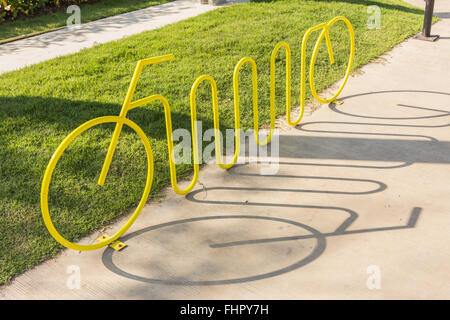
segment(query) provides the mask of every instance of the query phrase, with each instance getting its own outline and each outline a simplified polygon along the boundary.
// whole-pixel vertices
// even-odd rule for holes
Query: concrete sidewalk
[[[48,60],[63,55],[74,53],[86,48],[99,44],[116,40],[146,31],[156,29],[218,8],[218,6],[207,5],[203,5],[197,0],[177,0],[175,1],[139,10],[82,24],[80,28],[74,30],[64,29],[0,45],[0,74],[6,72],[22,68],[29,65]]]
[[[241,165],[225,172],[215,165],[207,165],[200,173],[200,184],[186,197],[176,195],[168,188],[166,200],[148,205],[136,222],[122,239],[129,247],[118,253],[109,248],[90,252],[63,251],[56,259],[47,262],[18,277],[10,285],[0,289],[0,298],[5,299],[116,299],[422,299],[450,299],[450,249],[450,124],[450,19],[446,18],[433,26],[433,33],[441,34],[441,39],[434,43],[411,40],[406,41],[350,79],[340,98],[343,104],[324,106],[304,119],[298,128],[289,128],[280,118],[280,166],[277,175],[262,175],[258,164]],[[69,289],[71,265],[80,270],[81,288]],[[438,1],[436,11],[450,12],[450,5]],[[370,288],[373,281],[379,270],[380,288]],[[96,233],[82,241],[93,243],[100,233]],[[111,235],[123,221],[105,231]]]

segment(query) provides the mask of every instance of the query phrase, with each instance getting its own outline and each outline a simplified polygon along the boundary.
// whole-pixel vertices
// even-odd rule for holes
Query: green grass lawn
[[[35,17],[23,18],[0,25],[0,41],[6,39],[13,38],[24,35],[48,30],[64,26],[66,25],[66,20],[71,15],[66,13],[66,8],[62,8],[62,10],[60,11]],[[104,0],[98,3],[81,5],[81,23],[84,23],[111,16],[152,6],[169,2],[173,0]]]
[[[301,40],[306,29],[340,15],[346,16],[353,24],[356,35],[356,51],[354,69],[362,66],[421,29],[423,12],[397,0],[364,1],[360,0],[332,1],[285,0],[255,2],[225,7],[163,28],[105,44],[0,76],[0,283],[6,283],[14,276],[56,254],[62,248],[48,233],[41,218],[39,198],[42,177],[50,157],[65,136],[85,121],[102,115],[118,115],[137,60],[153,56],[174,53],[176,60],[145,68],[138,85],[135,99],[157,93],[167,96],[172,108],[173,128],[190,128],[189,91],[195,79],[202,74],[208,74],[216,79],[219,90],[220,118],[222,127],[233,127],[232,69],[241,57],[250,56],[258,63],[260,124],[269,121],[269,62],[271,51],[277,42],[286,40],[291,46],[293,57],[293,104],[299,104],[299,68]],[[113,129],[112,125],[102,125],[86,132],[72,145],[57,166],[51,186],[49,205],[55,225],[62,235],[73,241],[110,223],[136,205],[142,193],[146,166],[142,143],[131,130],[124,130],[105,186],[99,188],[96,184]],[[150,199],[156,197],[170,181],[163,109],[160,104],[155,103],[129,112],[129,117],[140,125],[149,136],[155,159],[155,175]],[[324,45],[319,53],[315,77],[318,90],[326,88],[343,76],[349,51],[348,32],[342,23],[330,32],[337,65],[330,66]],[[247,65],[241,72],[241,123],[244,128],[252,128],[252,119],[250,70]],[[212,127],[212,111],[208,85],[203,84],[198,93],[198,115],[205,129]],[[277,64],[277,115],[284,114],[284,54],[281,50]],[[370,3],[381,7],[381,29],[367,29],[367,7]],[[178,173],[185,177],[191,172],[192,166],[179,164]],[[307,45],[310,53],[315,40],[311,39]]]

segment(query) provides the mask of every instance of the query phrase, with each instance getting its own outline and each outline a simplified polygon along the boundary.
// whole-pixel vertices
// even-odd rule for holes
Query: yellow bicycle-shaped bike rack
[[[199,85],[205,80],[211,84],[215,137],[216,159],[219,166],[224,169],[231,168],[236,162],[240,153],[240,124],[239,101],[239,73],[242,66],[248,62],[252,67],[254,134],[258,145],[264,145],[270,142],[275,125],[275,58],[280,48],[284,47],[286,51],[286,111],[288,125],[295,126],[300,122],[304,113],[306,85],[306,42],[313,32],[321,30],[313,51],[310,64],[309,81],[312,94],[319,103],[328,103],[336,99],[343,89],[350,74],[354,56],[354,33],[351,23],[344,17],[336,17],[327,23],[320,24],[307,30],[303,38],[301,50],[301,67],[300,114],[296,120],[292,121],[291,116],[291,51],[289,45],[285,42],[281,42],[276,45],[272,53],[270,63],[270,131],[266,140],[261,142],[259,138],[257,79],[257,69],[255,61],[251,58],[247,57],[241,59],[236,66],[233,75],[235,130],[235,152],[232,161],[227,164],[222,163],[222,157],[220,139],[217,85],[214,79],[207,75],[200,76],[194,83],[191,89],[190,96],[194,173],[193,181],[184,189],[179,189],[173,152],[172,126],[170,106],[166,98],[157,94],[132,102],[132,100],[138,80],[143,68],[148,65],[173,60],[172,54],[145,59],[138,62],[119,116],[106,116],[93,119],[84,123],[69,134],[58,147],[52,157],[46,169],[41,188],[41,210],[45,224],[51,235],[60,243],[66,247],[76,250],[84,251],[97,249],[115,242],[134,223],[144,206],[150,193],[153,177],[153,159],[151,147],[148,138],[140,127],[132,121],[126,118],[127,112],[133,109],[155,101],[161,101],[164,107],[167,139],[169,154],[169,162],[172,187],[177,194],[186,194],[192,190],[197,182],[199,173],[196,102],[196,92]],[[137,207],[128,221],[112,236],[103,236],[99,242],[91,245],[83,245],[70,242],[58,233],[52,222],[48,207],[48,192],[52,174],[60,157],[77,136],[90,128],[105,123],[116,123],[115,128],[99,178],[98,184],[103,185],[105,181],[117,144],[122,129],[124,125],[131,127],[141,139],[144,145],[147,156],[147,174],[146,183],[143,194]],[[314,84],[314,66],[321,42],[325,37],[330,61],[333,65],[334,60],[329,31],[330,27],[338,21],[342,21],[347,25],[350,36],[350,55],[344,80],[334,96],[328,99],[323,99],[318,96]]]

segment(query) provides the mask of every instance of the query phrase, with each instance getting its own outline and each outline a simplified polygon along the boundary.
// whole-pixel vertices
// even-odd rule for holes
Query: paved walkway
[[[280,166],[277,175],[260,175],[260,165],[240,165],[226,172],[214,165],[208,165],[200,173],[201,185],[184,198],[169,190],[167,200],[148,205],[123,239],[129,246],[120,253],[107,249],[82,253],[66,250],[57,257],[16,278],[10,285],[0,290],[0,299],[34,298],[79,299],[85,298],[208,299],[265,299],[356,298],[360,299],[395,298],[450,298],[450,252],[447,247],[450,242],[450,140],[449,128],[450,106],[449,58],[450,48],[450,18],[433,25],[433,32],[441,35],[442,39],[434,43],[411,40],[404,42],[376,62],[362,68],[362,73],[351,78],[341,96],[343,104],[324,106],[303,120],[302,125],[292,129],[281,124],[280,147]],[[80,267],[81,287],[73,290],[67,287],[70,266]],[[437,11],[450,12],[450,6],[438,1]],[[98,232],[82,242],[93,242],[98,236]],[[379,271],[380,283],[374,280]]]
[[[83,49],[91,47],[95,45],[116,40],[146,31],[156,29],[166,25],[180,21],[218,8],[218,6],[207,5],[203,5],[197,0],[178,0],[172,2],[143,9],[83,24],[79,29],[72,30],[64,29],[13,42],[0,45],[0,73],[22,68],[29,65],[48,60],[59,56],[77,52]]]

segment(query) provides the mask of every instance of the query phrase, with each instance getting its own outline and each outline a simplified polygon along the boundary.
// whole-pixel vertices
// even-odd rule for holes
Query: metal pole
[[[415,39],[422,40],[430,41],[434,41],[439,38],[439,35],[431,35],[431,28],[433,15],[434,7],[435,0],[425,0],[426,4],[425,9],[424,21],[423,26],[422,33],[416,36],[415,35]]]
[[[422,33],[425,37],[430,37],[431,33],[431,26],[433,13],[434,7],[434,0],[426,0],[426,4],[425,11],[424,21]]]

